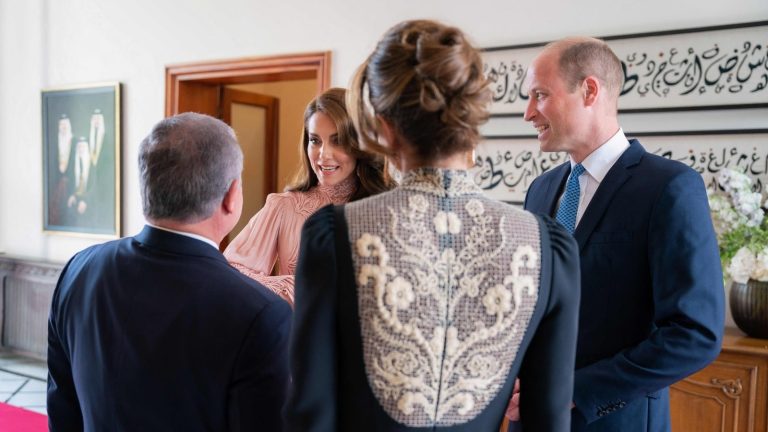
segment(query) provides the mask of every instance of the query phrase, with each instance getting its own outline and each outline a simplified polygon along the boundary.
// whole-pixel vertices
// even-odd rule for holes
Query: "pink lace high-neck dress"
[[[297,261],[301,229],[307,218],[319,209],[329,204],[342,204],[348,202],[357,187],[357,177],[352,175],[340,183],[332,186],[318,185],[305,192],[288,192],[269,194],[264,206],[249,222],[228,246],[224,253],[228,261],[239,271],[261,283],[293,305],[294,299],[294,274]],[[277,271],[272,274],[277,262]]]

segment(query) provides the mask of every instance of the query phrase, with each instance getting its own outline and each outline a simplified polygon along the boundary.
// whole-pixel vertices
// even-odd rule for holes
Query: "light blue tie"
[[[566,189],[559,206],[556,216],[556,220],[566,228],[570,233],[574,233],[579,201],[580,190],[579,181],[579,177],[585,172],[585,168],[580,164],[576,164],[573,168],[566,185]]]

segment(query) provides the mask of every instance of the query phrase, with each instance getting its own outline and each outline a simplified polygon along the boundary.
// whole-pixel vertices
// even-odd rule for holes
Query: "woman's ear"
[[[392,152],[394,152],[398,150],[400,144],[396,130],[390,121],[380,115],[376,115],[376,119],[379,124],[379,140],[381,145]]]

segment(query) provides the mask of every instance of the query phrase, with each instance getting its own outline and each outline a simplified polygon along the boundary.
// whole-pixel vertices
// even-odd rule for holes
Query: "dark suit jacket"
[[[286,302],[230,266],[219,251],[199,240],[146,226],[139,235],[91,247],[75,255],[63,270],[54,294],[49,321],[48,378],[48,410],[50,431],[203,431],[248,430],[280,431],[281,427],[280,413],[288,383],[287,348],[291,311]]]
[[[631,140],[630,145],[602,181],[574,233],[580,249],[582,290],[577,349],[572,427],[573,431],[669,431],[669,385],[707,365],[719,354],[724,323],[724,290],[717,243],[710,216],[704,184],[700,175],[684,165],[646,152],[636,140]],[[536,213],[553,215],[570,170],[570,164],[566,163],[542,175],[533,182],[526,197],[525,208]]]

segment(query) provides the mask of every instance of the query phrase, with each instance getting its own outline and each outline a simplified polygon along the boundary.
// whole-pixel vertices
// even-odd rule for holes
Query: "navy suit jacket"
[[[280,412],[288,386],[287,347],[291,314],[290,307],[272,292],[232,268],[218,250],[199,240],[146,226],[139,235],[91,247],[75,255],[63,270],[54,294],[49,320],[48,351],[48,410],[50,431],[170,431],[281,430]]]
[[[579,246],[581,262],[581,300],[576,361],[572,431],[666,431],[670,430],[668,386],[705,366],[718,355],[724,326],[724,292],[720,260],[703,181],[699,174],[685,165],[646,152],[637,140],[631,140],[628,148],[610,170],[598,188],[574,233]],[[528,190],[524,208],[536,213],[553,215],[570,171],[570,163],[566,163],[536,178]]]

